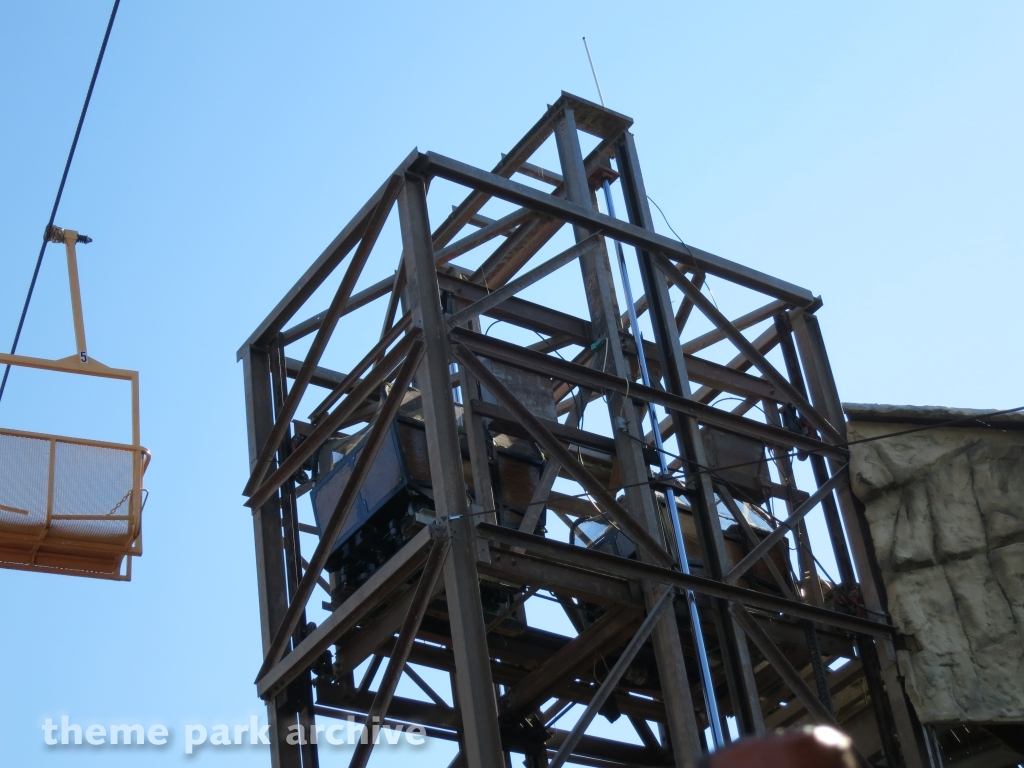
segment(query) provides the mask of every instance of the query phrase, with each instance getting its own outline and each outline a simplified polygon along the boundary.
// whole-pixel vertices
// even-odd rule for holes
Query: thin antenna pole
[[[592,56],[585,35],[583,39],[595,83],[602,106],[606,106],[602,91]]]

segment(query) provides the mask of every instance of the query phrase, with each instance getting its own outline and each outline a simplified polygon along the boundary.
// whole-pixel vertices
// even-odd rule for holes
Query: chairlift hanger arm
[[[92,239],[73,230],[50,226],[45,234],[50,242],[58,243],[63,242],[65,246],[66,252],[77,355],[81,363],[89,363],[87,349],[76,249],[76,243],[91,243]]]

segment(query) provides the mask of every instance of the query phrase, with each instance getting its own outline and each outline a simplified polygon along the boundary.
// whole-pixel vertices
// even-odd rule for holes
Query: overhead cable
[[[94,68],[88,89],[52,209],[43,235],[43,239],[15,334],[10,354],[15,355],[30,303],[54,222],[90,102],[120,1],[115,0],[113,6]],[[7,364],[0,385],[0,399],[2,399],[10,371],[11,366]]]

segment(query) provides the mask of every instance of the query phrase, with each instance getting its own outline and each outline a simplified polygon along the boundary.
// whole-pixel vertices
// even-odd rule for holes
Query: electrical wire
[[[733,401],[746,402],[746,399],[744,398],[732,396],[728,396],[724,397],[721,397],[716,400],[710,404],[712,407],[722,402],[729,401]],[[753,407],[759,411],[764,414],[763,408],[755,403]]]
[[[43,235],[43,241],[37,259],[12,345],[10,355],[15,354],[42,263],[45,251],[64,189],[96,82],[119,5],[120,0],[115,0],[104,35],[67,159],[49,219]],[[0,400],[2,400],[11,367],[7,364],[0,386]]]
[[[672,233],[686,249],[688,254],[692,257],[692,253],[687,245],[672,226],[664,212],[654,199],[649,195],[647,195],[647,199],[656,207],[669,229]]]
[[[693,254],[689,247],[678,234],[672,226],[663,210],[651,196],[647,194],[647,199],[656,207],[669,229],[675,236],[687,251],[688,255],[693,259]],[[704,287],[706,287],[711,298],[716,307],[720,309],[718,306],[716,298],[708,282],[705,273],[704,282]]]

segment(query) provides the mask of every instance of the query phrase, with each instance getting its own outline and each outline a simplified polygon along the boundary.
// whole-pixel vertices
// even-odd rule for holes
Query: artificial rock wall
[[[864,504],[894,623],[906,637],[906,650],[897,651],[899,668],[920,720],[926,724],[970,722],[1024,722],[1024,434],[1024,421],[1012,417],[982,425],[942,427],[850,446],[853,491]],[[850,442],[982,413],[948,409],[846,404]]]

